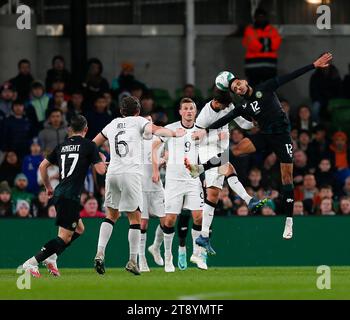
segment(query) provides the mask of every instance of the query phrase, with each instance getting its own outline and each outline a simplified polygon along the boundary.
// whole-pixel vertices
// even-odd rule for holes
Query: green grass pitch
[[[350,299],[350,267],[331,267],[331,290],[319,290],[316,286],[317,276],[316,267],[271,267],[217,268],[213,267],[207,271],[190,268],[185,271],[177,271],[171,274],[166,274],[161,268],[155,268],[149,273],[145,273],[140,276],[135,276],[121,269],[108,269],[106,274],[102,276],[89,269],[61,269],[62,277],[54,278],[47,273],[45,269],[41,268],[42,278],[31,280],[31,290],[19,290],[16,285],[18,275],[15,270],[0,270],[0,299],[41,299],[104,299],[137,300],[148,299],[183,300],[230,299]]]

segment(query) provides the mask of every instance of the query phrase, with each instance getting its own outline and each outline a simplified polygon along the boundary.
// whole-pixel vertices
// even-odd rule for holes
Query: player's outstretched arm
[[[107,140],[105,136],[101,133],[99,133],[93,140],[94,143],[99,147],[103,145]]]
[[[186,134],[186,130],[182,128],[179,128],[174,131],[170,129],[159,126],[154,125],[153,123],[149,123],[146,127],[145,129],[145,133],[148,134],[150,133],[160,137],[181,137],[185,135]]]
[[[53,195],[53,189],[50,182],[49,176],[47,171],[51,164],[47,159],[44,159],[41,163],[39,167],[39,169],[42,179],[42,181],[46,189],[47,195],[51,198]]]
[[[284,84],[293,80],[312,70],[316,68],[324,68],[328,67],[332,59],[332,54],[330,53],[324,53],[316,60],[313,63],[296,70],[294,72],[284,75],[276,77],[274,81],[273,79],[267,81],[265,84],[265,89],[269,89],[273,91]]]
[[[157,183],[160,179],[159,165],[158,152],[162,144],[162,141],[158,138],[154,140],[152,144],[152,181],[155,183]]]

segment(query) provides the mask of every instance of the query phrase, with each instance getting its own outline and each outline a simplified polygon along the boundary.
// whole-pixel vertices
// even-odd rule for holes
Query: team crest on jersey
[[[256,97],[260,99],[263,95],[261,91],[257,91],[256,93]]]

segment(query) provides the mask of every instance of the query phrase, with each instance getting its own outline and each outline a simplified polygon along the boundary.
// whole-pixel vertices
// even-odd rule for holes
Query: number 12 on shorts
[[[287,152],[291,158],[293,155],[293,145],[291,144],[285,144],[287,151]]]

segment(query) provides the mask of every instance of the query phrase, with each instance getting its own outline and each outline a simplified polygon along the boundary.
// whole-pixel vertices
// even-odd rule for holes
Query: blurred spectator
[[[321,125],[318,125],[313,128],[314,137],[309,146],[311,157],[310,162],[312,167],[315,168],[317,167],[320,160],[320,159],[327,158],[329,155],[329,148],[330,142],[326,134],[327,132],[325,127]]]
[[[340,200],[339,210],[339,214],[346,215],[350,215],[350,197],[342,197]]]
[[[328,113],[327,108],[329,100],[333,98],[337,98],[340,96],[341,84],[341,80],[339,72],[335,66],[331,64],[328,68],[319,68],[315,70],[310,79],[310,86],[309,84],[310,95],[312,102],[312,119],[318,123],[320,119],[327,120]]]
[[[12,217],[13,215],[12,208],[13,208],[12,204],[11,195],[11,190],[8,183],[6,181],[2,181],[0,184],[0,218],[3,217]]]
[[[198,114],[202,108],[204,104],[202,97],[196,96],[195,86],[192,84],[187,84],[183,87],[183,91],[181,95],[176,101],[174,105],[174,117],[175,121],[177,120],[181,120],[181,117],[179,113],[179,109],[180,101],[184,98],[189,98],[193,100],[197,107]]]
[[[339,187],[338,188],[338,183],[336,179],[332,170],[331,163],[329,159],[326,158],[321,160],[315,173],[316,180],[317,182],[317,186],[319,187],[322,185],[329,185],[333,186],[335,191],[338,191]]]
[[[294,184],[297,186],[302,184],[303,180],[303,176],[309,172],[309,168],[307,164],[308,160],[306,155],[304,151],[300,150],[296,150],[294,153],[294,166],[293,170],[294,180]]]
[[[29,97],[32,83],[34,80],[33,76],[31,74],[31,65],[30,61],[26,59],[23,59],[18,62],[18,71],[19,71],[18,75],[14,78],[10,80],[10,81],[17,91],[19,100],[25,101],[29,100]]]
[[[301,201],[295,201],[293,207],[293,216],[300,216],[304,215],[304,209],[303,202]]]
[[[281,177],[280,172],[280,166],[278,162],[277,163],[277,158],[275,153],[271,153],[265,158],[262,170],[262,184],[268,186],[273,190],[278,190],[280,186]]]
[[[239,216],[247,216],[249,215],[249,211],[248,207],[244,204],[240,205],[237,209],[236,214]]]
[[[42,154],[41,153],[41,146],[40,146],[38,138],[36,138],[32,140],[30,148],[30,154],[26,156],[23,160],[22,167],[22,171],[26,176],[28,179],[28,186],[27,190],[32,193],[36,194],[39,190],[38,179],[37,172],[40,164],[44,158]]]
[[[254,192],[255,193],[261,188],[263,188],[262,183],[262,177],[261,170],[255,167],[249,171],[248,179],[248,183],[247,186],[249,186]]]
[[[332,199],[326,198],[325,198],[321,201],[320,208],[320,214],[323,215],[335,215],[335,213],[333,209],[333,203]]]
[[[350,63],[348,66],[348,74],[345,75],[342,84],[342,93],[344,98],[350,99]]]
[[[108,82],[102,75],[103,71],[103,67],[102,63],[99,59],[95,58],[91,58],[87,63],[87,74],[85,80],[82,84],[85,93],[84,95],[87,102],[89,106],[93,104],[97,97],[109,90],[109,86]]]
[[[42,129],[44,122],[46,118],[48,108],[50,100],[50,96],[45,93],[45,88],[43,84],[39,81],[34,81],[31,87],[31,99],[28,106],[26,111],[27,115],[31,122],[38,130]]]
[[[273,208],[267,205],[268,206],[264,206],[261,210],[261,215],[266,216],[275,216],[276,214],[273,209]]]
[[[280,103],[283,110],[291,121],[291,116],[290,114],[291,108],[289,103],[288,100],[284,99],[285,98],[280,98]]]
[[[312,155],[311,156],[311,151],[309,147],[311,141],[311,137],[308,131],[303,129],[302,128],[299,132],[298,147],[298,149],[303,151],[306,155],[308,160],[308,166],[311,167],[310,158]]]
[[[65,99],[64,91],[60,90],[53,92],[53,96],[49,102],[48,113],[53,109],[57,109],[61,110],[64,117],[67,121],[67,117],[66,115],[68,111],[68,104],[66,100]]]
[[[318,194],[318,190],[316,187],[316,180],[313,174],[306,174],[304,177],[303,181],[303,185],[301,186],[296,187],[294,191],[294,195],[295,201],[303,201],[305,211],[309,214],[313,214],[313,209],[315,205],[315,200]]]
[[[119,106],[117,105],[116,101],[113,100],[113,97],[111,93],[110,92],[106,92],[105,91],[104,96],[107,102],[107,111],[110,116],[112,116],[113,119],[119,117],[121,117]]]
[[[82,91],[76,90],[74,91],[73,91],[71,99],[68,103],[67,108],[68,109],[67,116],[67,120],[69,124],[70,122],[70,121],[73,117],[78,115],[82,115],[85,113],[84,98]]]
[[[64,94],[64,98],[67,102],[70,98],[70,96],[67,92],[66,85],[64,81],[60,78],[56,78],[53,82],[50,90],[46,90],[49,91],[47,92],[52,94],[55,93],[57,91],[62,91]]]
[[[45,155],[51,153],[57,145],[63,142],[67,136],[67,123],[63,117],[62,111],[58,109],[52,109],[47,120],[44,125],[44,129],[40,131],[39,135],[39,139],[42,146],[42,149]]]
[[[147,93],[144,88],[143,85],[137,82],[134,82],[131,88],[130,93],[131,96],[135,97],[140,100],[142,96],[146,93]]]
[[[105,218],[105,214],[103,212],[99,211],[98,210],[98,203],[95,197],[88,197],[85,202],[84,207],[84,208],[80,213],[80,217],[83,218]]]
[[[231,215],[233,210],[233,203],[229,196],[230,195],[230,191],[228,187],[226,186],[224,186],[220,192],[219,195],[219,200],[216,207],[215,211],[215,215],[219,215],[226,216]]]
[[[35,196],[31,193],[27,192],[28,181],[27,177],[23,174],[21,173],[16,176],[14,183],[15,186],[12,190],[12,197],[14,208],[14,210],[17,206],[17,203],[22,200],[24,200],[30,204],[28,205],[30,205],[34,197]]]
[[[54,205],[50,205],[52,206],[49,206],[48,211],[48,217],[51,218],[56,218],[56,214],[57,215],[56,209]]]
[[[47,194],[45,189],[42,189],[38,194],[38,195],[32,202],[32,212],[34,217],[42,218],[46,218],[48,217],[49,203],[49,198]]]
[[[12,106],[13,102],[16,98],[17,95],[15,89],[11,83],[12,82],[6,82],[1,86],[0,91],[0,112],[2,113],[2,117],[9,117],[12,111]]]
[[[349,177],[345,179],[345,181],[344,185],[342,189],[341,195],[346,196],[350,196],[350,177]]]
[[[333,133],[332,140],[332,144],[330,145],[330,149],[331,153],[330,154],[332,166],[337,170],[337,178],[340,183],[343,184],[345,180],[350,174],[349,163],[350,165],[350,150],[347,143],[348,138],[345,132],[340,131]]]
[[[141,107],[141,114],[143,117],[151,115],[155,109],[155,102],[151,94],[147,94],[143,96],[140,101]]]
[[[305,130],[312,134],[313,127],[317,124],[313,121],[312,121],[310,108],[306,105],[302,105],[298,108],[298,112],[296,121],[294,125],[298,130]]]
[[[16,216],[19,218],[30,218],[32,217],[30,213],[30,205],[27,201],[23,200],[19,200],[16,205]]]
[[[52,68],[47,71],[46,79],[45,84],[48,91],[50,91],[55,80],[60,79],[65,83],[65,88],[68,92],[70,90],[71,82],[71,76],[70,72],[66,69],[64,57],[60,55],[58,55],[52,58]]]
[[[14,113],[3,121],[3,132],[5,139],[3,139],[3,149],[7,150],[13,149],[18,155],[21,158],[29,153],[29,146],[30,140],[33,136],[33,130],[32,126],[30,122],[25,115],[24,108],[24,104],[20,101],[16,100],[18,101],[14,101],[12,109]]]
[[[277,59],[278,55],[277,52],[281,44],[281,37],[277,29],[270,24],[266,10],[259,8],[255,12],[253,25],[247,26],[244,32],[243,44],[246,49],[245,62],[245,72],[249,82],[253,86],[259,83],[276,76],[277,72]]]
[[[3,162],[0,166],[0,181],[5,181],[12,187],[13,187],[15,178],[21,171],[21,165],[17,155],[14,151],[10,151],[6,153],[5,158]]]
[[[135,79],[134,72],[134,64],[129,62],[123,62],[121,66],[121,72],[118,77],[112,80],[111,88],[113,96],[116,101],[120,101],[122,96],[126,93],[130,94],[135,84],[136,84],[141,87],[144,92],[148,91],[147,87],[143,83],[138,80]]]
[[[90,111],[87,112],[86,117],[88,124],[89,129],[87,134],[87,138],[92,139],[94,139],[96,135],[100,133],[104,127],[108,124],[113,120],[112,116],[109,115],[107,111],[107,101],[104,95],[99,95],[96,99],[94,103],[94,109]]]
[[[319,191],[318,195],[314,198],[314,206],[313,211],[316,215],[317,214],[320,212],[320,205],[323,199],[332,199],[333,201],[333,194],[334,196],[333,190],[331,185],[322,185],[319,190]]]

